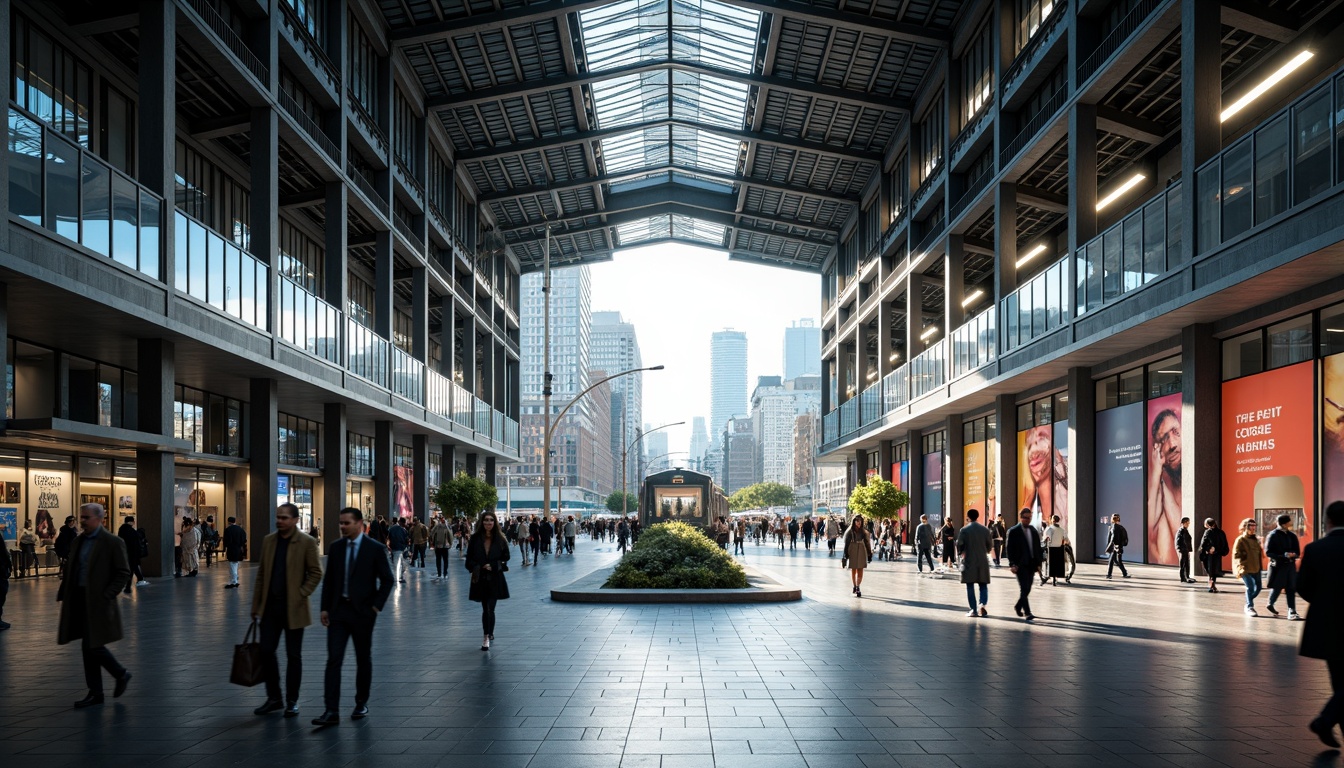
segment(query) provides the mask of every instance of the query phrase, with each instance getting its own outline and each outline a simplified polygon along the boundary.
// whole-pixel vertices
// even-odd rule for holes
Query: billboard
[[[1321,477],[1322,492],[1321,509],[1336,500],[1344,500],[1344,353],[1325,357],[1322,363],[1322,400]]]
[[[1147,562],[1156,564],[1178,565],[1178,556],[1175,547],[1175,536],[1182,516],[1181,479],[1182,456],[1181,451],[1182,397],[1179,393],[1148,401],[1144,437],[1146,465],[1145,480]],[[1201,525],[1192,525],[1193,532],[1203,529]]]
[[[963,447],[963,513],[972,508],[988,514],[986,506],[987,494],[986,442],[969,443]],[[988,519],[982,516],[982,522]]]
[[[1018,432],[1018,509],[1030,509],[1032,513],[1032,525],[1039,527],[1053,515],[1058,514],[1067,525],[1067,473],[1064,458],[1065,454],[1055,446],[1055,434],[1061,426],[1065,432],[1064,441],[1067,442],[1067,422],[1039,425]]]
[[[396,466],[393,473],[394,481],[394,496],[393,515],[397,518],[413,518],[415,514],[413,496],[413,471],[411,467],[403,466]]]
[[[1143,467],[1145,404],[1138,402],[1101,411],[1096,414],[1095,536],[1097,558],[1104,558],[1111,516],[1118,513],[1129,531],[1142,531],[1144,502]],[[1124,553],[1124,560],[1141,562],[1144,556],[1145,537],[1130,535],[1130,546]]]
[[[943,508],[943,479],[942,468],[943,456],[942,452],[923,455],[924,469],[922,506],[923,514],[927,515],[929,523],[936,528],[942,525],[944,519]]]

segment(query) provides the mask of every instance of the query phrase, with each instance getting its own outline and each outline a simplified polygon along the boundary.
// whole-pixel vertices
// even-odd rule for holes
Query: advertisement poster
[[[941,526],[944,520],[943,507],[943,477],[942,466],[943,456],[941,452],[923,455],[924,465],[923,514],[927,515],[928,521],[935,529]]]
[[[1053,473],[1053,484],[1054,514],[1059,515],[1061,525],[1067,528],[1070,524],[1068,504],[1068,468],[1067,461],[1069,446],[1069,433],[1067,421],[1056,421],[1053,425],[1053,448],[1054,452]]]
[[[51,470],[49,471],[34,471],[29,473],[29,501],[33,516],[34,532],[43,543],[49,544],[54,542],[60,522],[67,516],[74,514],[72,502],[71,475],[69,471]]]
[[[7,541],[16,541],[18,534],[18,507],[0,507],[0,540]]]
[[[998,515],[1003,514],[1003,510],[999,509],[997,501],[998,451],[998,438],[990,438],[985,443],[986,467],[985,491],[986,495],[984,520],[996,519]]]
[[[1322,392],[1322,435],[1321,444],[1322,508],[1337,500],[1344,500],[1344,354],[1336,354],[1323,359]]]
[[[1143,508],[1143,447],[1146,442],[1144,438],[1144,403],[1140,402],[1098,412],[1096,416],[1096,495],[1094,513],[1096,517],[1096,551],[1098,559],[1106,559],[1105,550],[1112,514],[1119,514],[1127,530],[1135,532],[1142,530]],[[1124,561],[1141,562],[1144,556],[1144,539],[1131,533],[1130,546],[1124,553]]]
[[[1146,462],[1145,496],[1147,513],[1147,562],[1155,564],[1178,565],[1178,557],[1175,547],[1175,535],[1182,517],[1181,480],[1181,441],[1182,395],[1174,394],[1148,401],[1145,432]],[[1202,530],[1202,522],[1197,527],[1192,521],[1192,531]]]
[[[394,470],[394,516],[401,518],[414,518],[413,487],[413,471],[411,467],[397,466]]]
[[[1059,514],[1065,521],[1067,510],[1067,488],[1058,484],[1067,480],[1063,477],[1056,481],[1055,465],[1062,462],[1062,456],[1054,447],[1054,427],[1048,424],[1032,427],[1018,433],[1018,509],[1030,509],[1032,513],[1032,524],[1038,527],[1053,514]]]
[[[986,442],[976,442],[963,447],[963,512],[973,509],[986,513]],[[982,514],[981,522],[988,518]]]
[[[1312,541],[1316,523],[1312,490],[1313,481],[1314,362],[1306,362],[1222,383],[1222,524],[1230,542],[1236,539],[1239,523],[1246,518],[1255,518],[1261,527],[1274,527],[1277,516],[1288,513],[1300,524],[1295,526],[1302,544]]]

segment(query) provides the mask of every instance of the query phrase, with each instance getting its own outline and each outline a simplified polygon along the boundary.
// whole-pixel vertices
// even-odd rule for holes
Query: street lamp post
[[[623,429],[622,472],[622,518],[628,516],[628,491],[627,487],[628,471],[628,456],[629,448],[636,446],[645,437],[655,432],[675,426],[684,425],[684,421],[663,425],[647,431],[641,432],[632,445],[625,445],[629,434]]]

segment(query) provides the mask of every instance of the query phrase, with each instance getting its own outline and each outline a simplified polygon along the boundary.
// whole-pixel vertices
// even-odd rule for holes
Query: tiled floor
[[[847,572],[824,552],[749,546],[746,560],[804,588],[803,602],[772,606],[623,607],[552,604],[547,591],[615,558],[611,545],[582,541],[578,556],[510,570],[513,599],[501,604],[494,651],[480,653],[479,608],[466,600],[467,575],[456,555],[448,584],[430,583],[432,569],[412,571],[375,631],[375,677],[370,718],[315,732],[307,722],[320,712],[325,633],[317,625],[306,633],[302,718],[253,717],[263,693],[227,684],[230,653],[245,631],[251,592],[250,571],[241,590],[223,590],[225,568],[203,569],[201,578],[156,580],[123,604],[128,637],[112,650],[136,675],[126,696],[89,711],[69,708],[84,692],[77,648],[56,646],[56,580],[13,582],[5,615],[15,628],[0,634],[0,767],[9,768],[76,766],[481,766],[490,768],[881,768],[901,766],[1271,766],[1340,765],[1303,727],[1329,693],[1323,665],[1294,653],[1300,623],[1244,617],[1234,585],[1218,595],[1177,584],[1171,570],[1138,567],[1133,579],[1105,582],[1100,566],[1084,565],[1072,586],[1036,588],[1034,627],[1011,616],[1017,588],[1006,568],[995,573],[988,619],[968,619],[960,583],[916,577],[913,560],[873,565],[861,600],[851,596]],[[354,667],[348,665],[343,716],[350,710]]]

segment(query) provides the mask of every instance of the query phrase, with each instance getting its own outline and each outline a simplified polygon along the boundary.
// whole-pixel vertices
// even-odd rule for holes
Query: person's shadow
[[[1312,768],[1330,768],[1339,764],[1340,750],[1331,748],[1328,748],[1317,754],[1312,760],[1311,764]]]

